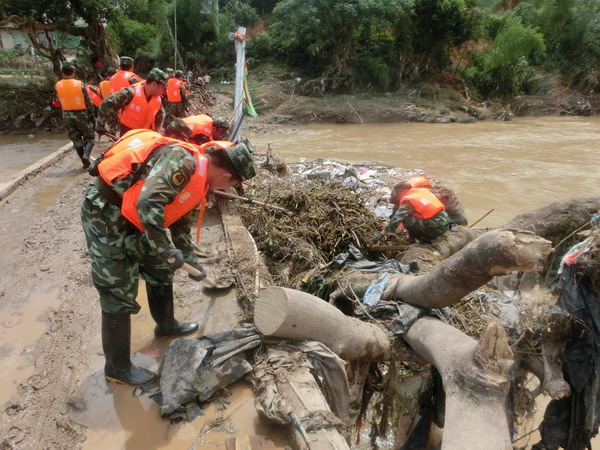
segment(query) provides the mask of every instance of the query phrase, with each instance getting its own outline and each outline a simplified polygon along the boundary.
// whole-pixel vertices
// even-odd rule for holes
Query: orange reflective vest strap
[[[234,144],[233,142],[227,141],[212,141],[212,140],[198,146],[199,151],[203,154],[204,154],[206,153],[206,149],[212,146],[216,146],[220,149],[227,149],[233,146]]]
[[[401,203],[410,203],[413,208],[413,215],[418,218],[423,219],[429,219],[445,209],[443,204],[428,188],[413,188],[408,190],[401,200]]]
[[[182,119],[191,129],[190,137],[194,137],[201,134],[207,137],[212,140],[213,132],[213,120],[210,116],[203,114],[193,116]]]
[[[110,82],[109,80],[104,80],[99,83],[99,86],[103,100],[109,96],[112,95],[111,91]]]
[[[136,75],[132,72],[120,70],[115,74],[111,77],[110,82],[111,95],[117,93],[122,89],[130,86],[130,79]]]
[[[107,151],[104,154],[104,158],[98,165],[98,169],[99,175],[107,185],[111,185],[114,180],[130,174],[134,164],[142,164],[150,155],[153,150],[159,146],[170,143],[179,143],[179,141],[165,137],[158,133],[150,130],[139,130],[135,129],[128,132]]]
[[[414,188],[426,188],[430,186],[431,184],[429,180],[426,177],[422,176],[411,177],[407,182]]]
[[[141,82],[132,86],[134,89],[134,95],[132,99],[122,110],[120,114],[120,122],[127,127],[131,129],[154,129],[155,123],[155,118],[161,108],[162,104],[160,96],[153,96],[147,101],[144,88],[145,82]]]
[[[102,104],[103,99],[102,99],[101,95],[94,90],[91,85],[86,85],[86,89],[89,97],[93,104],[98,107]]]
[[[177,145],[184,148],[195,156],[197,163],[197,169],[186,186],[175,198],[170,204],[166,205],[164,212],[164,226],[168,227],[195,208],[205,200],[208,188],[207,182],[208,164],[208,159],[199,153],[196,147],[191,144],[178,142]],[[139,217],[137,207],[140,195],[144,186],[145,180],[141,180],[137,182],[124,193],[121,211],[122,215],[141,231],[143,231],[143,226]],[[199,211],[202,215],[204,211]]]
[[[169,102],[174,103],[178,103],[182,101],[181,93],[180,91],[180,87],[183,83],[182,80],[175,78],[170,78],[167,83],[167,98]]]
[[[73,79],[63,79],[56,83],[55,87],[60,104],[63,111],[86,110],[85,99],[83,92],[83,85],[82,81]]]

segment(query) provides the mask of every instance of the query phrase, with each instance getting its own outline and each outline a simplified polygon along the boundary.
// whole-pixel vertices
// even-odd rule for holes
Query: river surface
[[[418,168],[451,184],[464,205],[470,222],[475,221],[491,209],[496,209],[480,224],[491,226],[502,224],[518,214],[538,208],[554,201],[571,197],[600,195],[600,118],[546,117],[542,118],[520,118],[509,122],[487,121],[470,124],[423,124],[419,123],[351,125],[314,125],[302,127],[301,131],[288,132],[279,134],[253,134],[249,136],[258,153],[264,153],[269,142],[274,153],[283,156],[290,161],[297,161],[301,158],[329,158],[349,162],[375,161],[403,168]]]

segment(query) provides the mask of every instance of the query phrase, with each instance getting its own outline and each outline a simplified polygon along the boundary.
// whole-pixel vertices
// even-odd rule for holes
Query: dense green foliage
[[[233,46],[227,35],[240,25],[249,29],[248,58],[250,64],[262,61],[288,65],[290,71],[306,79],[315,79],[314,85],[323,91],[384,91],[410,87],[412,83],[422,81],[450,83],[460,79],[483,97],[500,97],[526,93],[544,94],[550,87],[548,80],[561,79],[563,83],[588,90],[597,88],[600,83],[600,0],[120,0],[79,0],[66,10],[60,0],[23,0],[19,2],[0,2],[0,10],[4,16],[16,14],[46,22],[61,21],[73,24],[77,18],[89,19],[92,15],[108,22],[107,33],[115,52],[135,57],[137,67],[142,71],[155,65],[174,66],[173,36],[176,32],[177,47],[182,60],[177,64],[203,72],[227,67],[231,71],[234,58]]]

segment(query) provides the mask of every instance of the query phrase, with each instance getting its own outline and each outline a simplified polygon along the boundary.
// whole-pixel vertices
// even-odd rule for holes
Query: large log
[[[319,298],[300,291],[279,287],[271,287],[262,291],[255,307],[254,316],[256,327],[263,335],[304,340],[316,340],[322,342],[343,359],[350,360],[366,360],[373,361],[390,360],[391,348],[388,336],[382,327],[344,315],[341,311]]]
[[[506,333],[500,325],[493,323],[489,325],[478,342],[451,326],[431,317],[425,317],[416,321],[403,337],[415,352],[436,367],[442,377],[446,398],[444,428],[442,446],[443,450],[473,449],[500,450],[512,448],[509,432],[509,425],[505,407],[506,398],[509,388],[509,372],[513,362],[513,356]]]
[[[401,275],[392,276],[382,296],[382,300],[398,300],[422,308],[430,309],[446,307],[455,303],[471,292],[489,282],[494,276],[503,275],[513,271],[527,272],[541,269],[543,262],[552,250],[550,242],[531,233],[512,230],[492,230],[480,236],[461,250],[435,266],[431,271],[419,276]],[[362,298],[371,281],[377,274],[365,274],[355,273],[351,276],[338,280],[339,288],[331,294],[331,300],[335,301],[341,298]]]

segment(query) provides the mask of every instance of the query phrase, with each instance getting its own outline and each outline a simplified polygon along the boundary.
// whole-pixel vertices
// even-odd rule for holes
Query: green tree
[[[109,0],[72,0],[67,4],[61,0],[22,0],[18,1],[3,2],[0,12],[0,24],[12,23],[27,33],[34,47],[38,50],[39,54],[52,60],[54,72],[60,77],[60,67],[63,57],[61,48],[55,44],[50,34],[56,31],[82,37],[92,53],[93,58],[106,62],[113,60],[115,56],[110,46],[103,23],[113,18],[117,12],[117,3]]]

